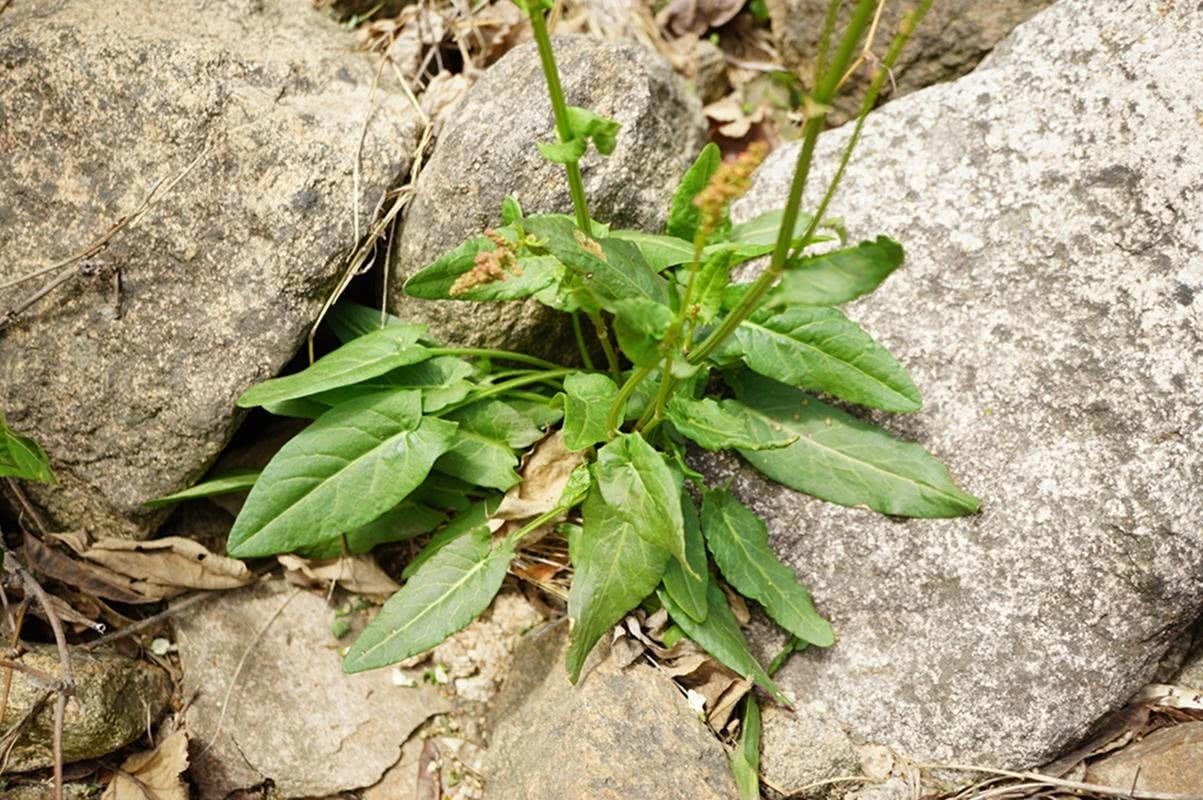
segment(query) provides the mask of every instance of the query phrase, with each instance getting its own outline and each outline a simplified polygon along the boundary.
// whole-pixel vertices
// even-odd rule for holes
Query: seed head
[[[717,169],[704,189],[695,196],[693,203],[699,210],[701,230],[707,235],[720,225],[725,211],[730,203],[747,192],[751,184],[751,175],[768,154],[768,147],[764,142],[758,141],[753,143],[735,159],[723,162]]]

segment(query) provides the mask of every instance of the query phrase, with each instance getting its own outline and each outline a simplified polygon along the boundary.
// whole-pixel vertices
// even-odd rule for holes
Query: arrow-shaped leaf
[[[740,450],[743,457],[768,477],[791,488],[845,506],[866,506],[884,514],[914,517],[953,517],[977,512],[981,502],[957,487],[945,467],[918,445],[901,441],[879,428],[780,383],[746,372],[728,378],[742,402],[757,416],[782,425],[800,437],[794,444],[779,449],[762,451]]]
[[[681,434],[707,450],[740,449],[760,450],[784,447],[797,440],[798,434],[787,430],[782,424],[766,420],[763,416],[749,413],[747,408],[737,400],[727,399],[717,401],[711,398],[696,400],[676,394],[666,406],[667,418]]]
[[[418,391],[381,393],[353,400],[328,412],[286,444],[269,463],[252,490],[231,531],[229,541],[229,554],[241,558],[269,555],[317,545],[367,523],[397,505],[425,479],[435,460],[450,447],[456,428],[455,423],[421,416],[421,397]]]
[[[792,386],[825,393],[856,404],[890,411],[909,412],[921,408],[919,392],[905,371],[890,354],[859,327],[834,308],[796,306],[781,312],[759,311],[739,326],[732,337],[719,351],[719,360],[741,359],[754,371]]]
[[[684,535],[684,522],[680,503],[681,477],[670,469],[663,456],[637,433],[619,435],[599,450],[595,470],[597,484],[606,503],[648,541],[666,549],[689,571],[693,570],[687,559]]]
[[[383,374],[398,367],[423,361],[428,357],[428,351],[416,343],[426,328],[421,325],[400,324],[384,327],[353,339],[299,373],[269,380],[248,389],[238,400],[239,407],[255,407],[311,395],[360,382]]]
[[[707,544],[726,580],[746,597],[756,600],[779,625],[799,638],[817,646],[826,647],[834,643],[834,633],[829,623],[819,615],[808,592],[798,581],[793,571],[778,560],[769,548],[767,529],[763,521],[726,490],[705,492],[702,513],[702,526]]]
[[[628,520],[607,503],[595,488],[587,497],[583,507],[583,528],[570,533],[570,557],[575,570],[568,600],[568,613],[572,620],[571,641],[566,659],[570,679],[575,683],[588,655],[597,641],[654,590],[661,579],[670,556],[667,550],[642,538]]]
[[[608,419],[610,408],[618,394],[618,387],[609,377],[595,373],[578,373],[566,377],[563,383],[564,391],[564,418],[563,433],[565,446],[571,451],[578,451],[607,439],[609,434]]]
[[[384,606],[351,647],[344,661],[344,672],[351,673],[387,666],[426,651],[442,642],[446,637],[463,628],[488,607],[503,582],[513,555],[512,546],[504,543],[493,549],[489,530],[477,528],[449,542],[435,553]]]
[[[791,262],[788,270],[766,300],[766,306],[785,307],[796,304],[826,306],[841,305],[872,291],[903,263],[903,249],[898,243],[885,236],[879,236],[876,241],[863,242],[856,246],[807,257]]]

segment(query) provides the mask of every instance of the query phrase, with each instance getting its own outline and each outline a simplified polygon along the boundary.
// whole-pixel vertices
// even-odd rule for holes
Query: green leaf
[[[452,356],[440,356],[414,364],[408,365],[354,385],[326,391],[305,399],[330,407],[379,391],[421,390],[424,413],[431,414],[449,405],[464,400],[475,387],[468,379],[476,370],[468,361]]]
[[[547,143],[537,142],[536,146],[543,158],[554,163],[564,164],[577,163],[585,154],[587,147],[587,140],[583,138],[575,138],[567,141]]]
[[[693,203],[695,197],[708,183],[721,164],[721,152],[717,145],[711,142],[704,147],[698,157],[683,176],[670,204],[666,225],[666,234],[691,242],[694,238],[699,220],[699,211]]]
[[[575,138],[583,138],[592,140],[598,151],[604,155],[610,155],[616,147],[618,133],[621,127],[620,123],[612,119],[603,117],[586,108],[575,106],[568,106],[567,113],[569,124]]]
[[[826,647],[834,644],[834,633],[829,622],[819,615],[807,590],[799,583],[793,570],[779,561],[769,548],[767,528],[763,521],[727,490],[706,491],[703,498],[702,525],[708,547],[725,579],[743,595],[760,603],[772,619],[795,636],[817,646]]]
[[[663,456],[637,433],[619,435],[599,450],[595,467],[595,478],[602,496],[608,504],[642,536],[650,542],[666,549],[689,571],[693,569],[687,559],[683,516],[680,502],[681,476],[670,469]]]
[[[368,307],[350,301],[342,300],[332,307],[325,319],[325,323],[339,340],[344,343],[387,326],[404,325],[408,323],[391,314],[382,314],[381,309]]]
[[[446,520],[446,514],[414,501],[411,496],[394,508],[372,521],[349,532],[342,538],[324,542],[300,552],[303,557],[313,559],[326,559],[338,557],[343,554],[345,538],[346,551],[351,554],[367,553],[378,545],[409,540],[432,531]]]
[[[661,272],[669,267],[692,262],[694,254],[692,243],[672,236],[652,234],[637,230],[616,230],[611,232],[611,237],[631,242],[636,245],[650,266],[657,272]]]
[[[635,365],[646,367],[656,367],[663,358],[660,346],[675,316],[669,307],[645,298],[630,298],[618,301],[612,305],[615,316],[614,329],[620,348]]]
[[[523,211],[519,202],[513,195],[507,195],[503,201],[501,212],[501,216],[503,225],[510,226],[520,222],[523,218]]]
[[[574,567],[574,574],[568,597],[568,612],[572,622],[570,644],[566,659],[570,680],[575,683],[588,654],[598,640],[655,589],[660,581],[670,557],[668,551],[642,537],[628,519],[607,502],[595,487],[586,498],[583,508],[583,529],[570,537],[570,558]]]
[[[903,248],[887,236],[879,236],[876,241],[863,242],[856,246],[800,259],[789,263],[788,270],[766,299],[765,306],[778,307],[797,305],[835,306],[843,304],[873,291],[896,269],[902,265],[904,258]]]
[[[496,244],[486,236],[478,236],[463,243],[410,277],[405,283],[404,290],[407,295],[424,299],[446,299],[480,301],[497,301],[520,300],[531,296],[551,285],[557,280],[563,269],[556,259],[537,255],[521,255],[517,257],[517,265],[503,270],[504,278],[481,283],[453,294],[452,289],[460,277],[476,268],[476,259],[479,254],[496,251]],[[495,230],[496,234],[511,242],[517,242],[518,233],[512,224]]]
[[[315,362],[302,372],[266,381],[250,388],[239,398],[238,405],[245,408],[265,405],[313,395],[332,389],[357,383],[383,374],[398,367],[423,361],[428,357],[428,350],[416,343],[426,328],[421,325],[395,325],[376,330],[352,340]]]
[[[609,437],[608,417],[610,408],[618,394],[618,387],[609,377],[596,373],[577,373],[564,378],[564,417],[563,434],[565,447],[571,451],[579,451],[605,440]]]
[[[457,426],[443,420],[421,416],[421,399],[418,391],[380,393],[356,399],[329,411],[285,445],[268,464],[247,499],[230,533],[229,555],[244,558],[287,552],[321,543],[374,520],[398,504],[423,482],[436,459],[451,446]]]
[[[524,448],[543,437],[543,431],[516,410],[502,401],[490,399],[470,404],[447,415],[446,419],[459,424],[452,446],[434,464],[437,470],[477,485],[504,490],[518,482],[520,478],[514,468],[519,464],[515,449]]]
[[[315,420],[332,407],[316,400],[312,397],[302,397],[276,402],[265,403],[262,408],[273,415],[279,416]]]
[[[739,800],[761,800],[759,773],[762,724],[758,702],[754,694],[749,693],[744,700],[745,705],[741,725],[740,740],[729,756],[732,772],[739,794]]]
[[[487,608],[503,582],[513,555],[513,546],[504,543],[494,548],[487,527],[483,532],[478,529],[452,540],[434,554],[384,606],[351,647],[344,661],[344,672],[351,673],[387,666],[428,650],[468,624]]]
[[[746,406],[767,421],[779,423],[800,436],[797,442],[785,448],[757,452],[746,450],[740,453],[763,474],[791,488],[844,506],[866,506],[884,514],[911,517],[951,517],[974,513],[979,509],[980,501],[957,487],[945,467],[918,445],[898,440],[879,428],[777,382],[749,373],[727,377]]]
[[[634,243],[620,239],[606,238],[590,240],[578,231],[573,220],[562,215],[536,215],[525,218],[526,229],[539,239],[538,247],[544,249],[571,270],[580,287],[607,307],[616,301],[634,297],[642,297],[664,305],[669,305],[668,284],[648,263]]]
[[[679,432],[703,448],[713,451],[736,448],[755,450],[779,448],[794,443],[799,436],[779,423],[765,421],[763,417],[753,414],[739,401],[730,399],[719,401],[709,398],[697,400],[678,394],[670,399],[666,407],[666,417]]]
[[[683,492],[681,496],[681,507],[684,519],[686,553],[687,559],[696,576],[685,571],[677,561],[670,561],[664,572],[663,581],[665,589],[681,609],[697,622],[704,622],[708,614],[708,592],[709,576],[707,565],[706,549],[695,506],[688,494]]]
[[[750,678],[779,702],[787,706],[791,705],[750,651],[740,626],[729,606],[723,591],[715,581],[710,581],[707,592],[709,609],[705,621],[699,623],[682,610],[665,590],[660,590],[658,596],[672,619],[692,641],[720,662],[741,676]]]
[[[728,249],[713,254],[705,258],[697,274],[693,299],[693,308],[690,312],[698,323],[704,325],[712,321],[723,307],[724,290],[730,282],[730,274],[736,263],[736,253]]]
[[[784,214],[784,209],[776,209],[761,214],[747,221],[732,226],[729,237],[730,241],[737,243],[764,246],[775,246]],[[791,239],[796,239],[804,234],[813,217],[804,213],[799,213]]]
[[[463,512],[482,494],[477,488],[466,482],[441,473],[432,472],[422,484],[411,495],[411,499],[431,507],[448,511]]]
[[[754,371],[792,386],[825,393],[848,402],[889,411],[908,412],[921,408],[919,392],[905,371],[884,348],[836,309],[798,306],[780,312],[758,311],[739,326],[732,337],[717,352],[716,360],[740,358]]]
[[[491,533],[488,529],[488,520],[499,504],[501,497],[495,496],[489,499],[478,502],[462,510],[444,527],[438,530],[430,539],[423,548],[403,570],[401,576],[403,580],[408,580],[425,563],[450,542],[467,534],[481,535],[481,531]]]
[[[532,399],[522,398],[508,398],[506,402],[538,428],[544,430],[560,421],[564,415],[563,409],[553,404],[553,398],[549,397],[546,402],[540,402]]]
[[[187,500],[208,497],[250,489],[255,483],[262,471],[258,469],[240,469],[232,470],[178,492],[148,501],[143,504],[148,507],[159,507]]]
[[[32,438],[18,434],[10,429],[2,414],[0,414],[0,476],[54,484],[56,480],[44,450]]]

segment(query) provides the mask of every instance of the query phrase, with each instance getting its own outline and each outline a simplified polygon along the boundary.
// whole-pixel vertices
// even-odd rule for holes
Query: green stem
[[[608,419],[608,425],[611,438],[618,433],[622,423],[622,413],[627,402],[643,380],[651,374],[653,370],[647,367],[640,367],[634,371],[622,386],[611,407]]]
[[[517,352],[497,349],[479,348],[431,348],[427,351],[433,356],[453,356],[466,358],[481,357],[526,364],[544,369],[558,370],[565,368],[561,365],[532,356]]]
[[[793,244],[793,236],[818,137],[825,127],[830,102],[841,78],[851,62],[856,48],[869,24],[876,5],[875,0],[859,0],[833,58],[818,82],[813,97],[809,99],[807,119],[803,129],[803,138],[775,246],[768,268],[761,274],[719,326],[689,356],[690,363],[697,364],[713,352],[754,310],[784,270]],[[804,248],[809,244],[809,235],[803,235],[798,246]],[[817,219],[817,215],[811,225],[812,233]]]
[[[510,390],[506,394],[510,397],[536,403],[550,403],[551,397],[528,391],[522,390]]]
[[[481,400],[501,394],[516,388],[536,383],[546,382],[578,372],[576,369],[561,368],[555,370],[543,371],[517,377],[485,388],[462,401],[448,406],[438,412],[438,416],[444,416],[449,413]]]
[[[636,424],[635,430],[647,433],[656,426],[644,429],[651,423],[657,423],[662,417],[663,406],[679,382],[671,374],[671,356],[666,356],[662,368],[660,385],[654,398]]]
[[[610,340],[608,329],[600,312],[589,312],[588,316],[592,323],[606,358],[609,372],[616,383],[621,379],[621,371],[617,355]]]
[[[555,119],[558,138],[563,143],[574,138],[568,115],[568,111],[545,19],[541,11],[532,5],[528,15],[540,58]],[[565,165],[569,187],[578,226],[586,235],[593,237],[584,186],[579,164],[571,162]]]
[[[583,365],[586,369],[591,370],[595,368],[584,337],[579,312],[571,312],[571,322],[575,339]]]
[[[554,520],[567,512],[569,508],[558,505],[556,507],[533,519],[518,530],[506,537],[506,543],[516,547],[520,540],[544,525]]]

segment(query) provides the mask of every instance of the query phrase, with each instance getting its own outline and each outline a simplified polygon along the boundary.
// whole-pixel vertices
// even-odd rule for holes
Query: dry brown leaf
[[[188,766],[188,739],[185,731],[177,731],[162,741],[154,750],[135,754],[126,759],[103,794],[102,800],[188,800],[188,787],[180,777]]]
[[[564,446],[562,432],[558,430],[536,444],[524,460],[521,470],[522,480],[507,492],[489,523],[491,530],[497,531],[505,521],[528,519],[552,510],[559,501],[569,478],[574,469],[585,462],[585,452],[571,452]]]
[[[711,29],[725,24],[735,17],[742,8],[746,0],[672,0],[656,15],[656,21],[673,36],[682,36],[688,34],[701,35]]]
[[[502,0],[483,7],[468,20],[458,24],[469,30],[464,37],[475,67],[483,68],[492,64],[518,43],[529,36],[529,27],[522,11],[511,0]]]
[[[441,72],[432,79],[426,90],[421,96],[420,104],[425,114],[433,120],[437,120],[452,106],[459,100],[471,85],[471,81],[464,75],[447,72]]]
[[[197,542],[181,537],[167,537],[146,542],[106,537],[90,544],[85,533],[55,534],[55,539],[69,546],[79,556],[126,578],[126,585],[145,596],[160,599],[173,596],[187,590],[220,590],[237,588],[251,583],[255,577],[243,562],[213,553]]]
[[[110,570],[91,564],[68,555],[28,534],[24,538],[24,556],[29,566],[37,572],[78,589],[83,593],[122,603],[135,604],[152,602],[163,598],[146,596],[133,588],[130,580]]]
[[[279,562],[286,570],[285,577],[290,583],[308,588],[325,587],[336,584],[345,590],[375,600],[384,601],[402,588],[381,569],[369,553],[341,558],[326,560],[309,560],[293,555],[281,555],[277,557]]]
[[[707,118],[721,124],[716,129],[722,136],[733,139],[744,139],[755,125],[762,123],[771,110],[766,104],[760,104],[751,113],[745,112],[736,94],[734,93],[704,107],[704,112]]]

